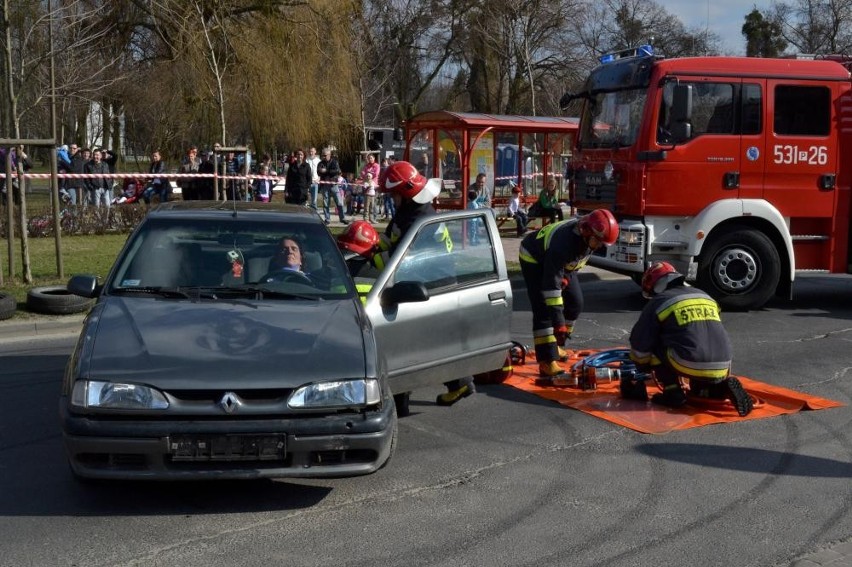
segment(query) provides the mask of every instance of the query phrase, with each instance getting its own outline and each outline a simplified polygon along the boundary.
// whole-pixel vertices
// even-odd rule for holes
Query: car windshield
[[[640,127],[646,99],[646,89],[631,89],[612,92],[601,92],[589,97],[588,101],[584,108],[579,137],[579,146],[585,148],[614,148],[631,146],[635,143]]]
[[[230,219],[157,218],[146,221],[132,237],[119,260],[111,280],[107,283],[106,290],[108,294],[145,295],[176,299],[249,300],[255,299],[276,300],[300,298],[315,299],[329,299],[353,297],[354,291],[351,278],[335,242],[324,226],[318,223]]]

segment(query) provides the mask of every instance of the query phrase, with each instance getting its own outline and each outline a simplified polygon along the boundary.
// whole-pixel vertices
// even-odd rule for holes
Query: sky
[[[688,29],[699,28],[704,29],[708,23],[708,9],[709,11],[709,30],[721,37],[721,50],[723,54],[740,55],[745,55],[745,45],[741,30],[746,15],[755,7],[761,11],[766,11],[769,7],[771,0],[655,0],[670,13],[678,17]]]

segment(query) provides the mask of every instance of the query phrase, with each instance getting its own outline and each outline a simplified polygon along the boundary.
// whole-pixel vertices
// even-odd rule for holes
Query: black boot
[[[753,410],[753,402],[750,395],[745,390],[739,380],[735,376],[730,376],[725,382],[728,388],[729,392],[728,398],[736,408],[739,415],[744,416],[748,415]]]

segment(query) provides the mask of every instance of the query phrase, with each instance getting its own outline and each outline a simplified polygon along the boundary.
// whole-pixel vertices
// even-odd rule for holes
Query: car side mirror
[[[98,280],[97,276],[86,274],[80,274],[71,277],[66,287],[69,292],[75,295],[88,298],[95,298],[100,294],[102,287],[98,284]]]
[[[422,282],[407,281],[399,282],[383,291],[381,295],[381,306],[388,307],[402,303],[417,302],[423,302],[428,301],[429,297],[428,291]]]

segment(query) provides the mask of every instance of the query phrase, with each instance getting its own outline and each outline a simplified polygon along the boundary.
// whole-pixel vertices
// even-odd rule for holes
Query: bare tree
[[[790,2],[778,2],[772,5],[766,15],[767,19],[780,28],[780,35],[792,47],[800,53],[813,54],[848,54],[852,48],[852,0],[795,0]]]

